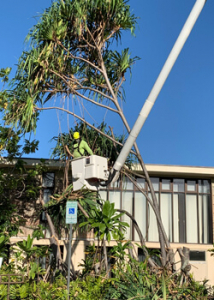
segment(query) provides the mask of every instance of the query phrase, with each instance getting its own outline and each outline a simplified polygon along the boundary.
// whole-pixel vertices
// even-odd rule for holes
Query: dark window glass
[[[185,243],[186,239],[186,232],[185,227],[186,222],[185,217],[185,198],[184,194],[178,194],[178,208],[179,226],[179,242],[181,243]]]
[[[210,184],[208,180],[199,180],[198,183],[199,189],[199,193],[210,193]]]
[[[173,182],[173,191],[176,192],[184,192],[184,189],[185,183],[184,179],[174,179]]]
[[[160,258],[161,253],[160,249],[154,248],[151,248],[147,249],[147,250],[150,258],[151,257],[157,264],[157,265],[162,266],[162,264]],[[140,248],[138,248],[138,258],[140,262],[141,262],[145,261],[146,257],[142,249]]]
[[[206,261],[205,251],[190,251],[190,260],[193,261]]]

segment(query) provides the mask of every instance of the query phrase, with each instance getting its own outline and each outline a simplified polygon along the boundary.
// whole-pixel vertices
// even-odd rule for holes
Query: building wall
[[[152,177],[177,178],[193,178],[210,180],[211,184],[212,220],[212,224],[210,224],[212,228],[212,235],[214,240],[214,200],[214,168],[171,166],[148,165],[147,169]],[[176,252],[177,248],[185,246],[190,248],[191,251],[205,252],[205,260],[198,260],[190,261],[192,267],[191,271],[194,275],[195,279],[201,281],[205,279],[209,279],[209,284],[214,286],[214,274],[213,270],[214,262],[214,258],[208,250],[212,248],[214,244],[189,244],[171,243],[171,246],[176,253],[175,258],[176,262],[180,260],[178,253]],[[79,232],[73,232],[72,249],[72,265],[75,270],[79,269],[79,264],[85,257],[85,250],[86,246],[96,241],[93,236],[93,232],[91,232],[86,235]],[[49,167],[49,171],[55,173],[55,184],[54,191],[59,191],[62,186],[62,179],[63,173],[58,166]],[[68,235],[65,230],[61,235],[61,240],[58,241],[63,248],[63,259],[67,262],[68,239]],[[27,237],[28,233],[33,233],[29,226],[22,228],[24,232],[17,237],[11,238],[11,243]],[[147,242],[146,246],[151,249],[155,248],[159,249],[159,243],[155,242]],[[35,244],[49,244],[48,234],[46,239],[35,241]],[[29,219],[32,219],[33,212],[31,210],[36,210],[36,205],[34,209],[29,210]],[[110,247],[116,242],[112,241],[109,245]],[[35,224],[33,225],[38,225],[38,218]],[[136,165],[136,171],[139,171]],[[30,220],[28,225],[31,224]],[[48,232],[48,226],[46,231]],[[179,264],[175,265],[179,267]]]
[[[212,201],[212,221],[213,235],[213,242],[214,240],[214,177],[211,181],[211,187]]]

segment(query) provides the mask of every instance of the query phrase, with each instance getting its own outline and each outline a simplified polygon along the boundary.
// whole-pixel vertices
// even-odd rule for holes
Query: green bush
[[[112,269],[113,277],[109,279],[102,276],[89,275],[70,282],[70,299],[81,300],[108,300],[112,299],[125,300],[156,300],[161,299],[165,300],[196,299],[208,299],[208,292],[209,290],[206,285],[206,281],[203,283],[199,283],[193,280],[191,277],[187,278],[185,283],[180,287],[180,274],[173,274],[160,268],[155,272],[148,268],[147,262],[138,262],[132,259],[129,262],[124,268],[116,268]],[[10,300],[17,300],[23,299],[34,300],[47,300],[51,299],[62,300],[67,300],[67,280],[61,275],[57,275],[53,283],[45,282],[40,277],[40,281],[29,279],[25,275],[23,284],[15,284],[10,286]],[[7,285],[0,285],[0,300],[7,300]],[[210,295],[213,295],[213,291],[210,290]],[[13,281],[17,280],[14,276]],[[4,277],[2,281],[7,280]],[[4,269],[4,274],[7,272]]]
[[[114,269],[114,279],[112,280],[104,299],[113,299],[128,300],[134,299],[143,300],[150,300],[165,299],[169,300],[190,299],[207,299],[208,294],[208,290],[205,284],[201,284],[197,282],[190,278],[187,279],[186,283],[180,286],[180,274],[172,274],[160,268],[159,270],[155,271],[151,271],[146,262],[138,262],[131,259],[124,269]]]

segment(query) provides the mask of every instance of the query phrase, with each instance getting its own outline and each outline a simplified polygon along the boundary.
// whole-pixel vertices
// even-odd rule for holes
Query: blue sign
[[[66,224],[76,224],[77,222],[77,201],[67,201],[66,206]]]
[[[69,214],[75,214],[75,208],[69,208]]]

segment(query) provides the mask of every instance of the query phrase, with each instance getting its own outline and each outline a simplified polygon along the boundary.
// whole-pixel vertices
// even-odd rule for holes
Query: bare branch
[[[79,202],[77,202],[77,204],[79,208],[82,212],[86,218],[89,218],[89,215],[88,214],[83,208]]]
[[[69,85],[65,78],[64,77],[66,76],[63,76],[55,71],[51,69],[50,68],[50,72],[61,78],[64,82],[65,84],[69,86]]]
[[[68,84],[70,83],[66,81],[66,79],[75,83],[80,86],[80,89],[87,89],[95,92],[101,95],[110,100],[114,103],[114,99],[111,97],[96,89],[89,87],[82,86],[80,82],[76,79],[74,80],[73,78],[62,75],[53,70],[50,69],[50,72],[54,74],[63,80],[66,85],[72,90],[74,94],[78,94],[77,90],[73,88]],[[97,102],[90,99],[91,98],[86,97],[81,94],[78,95],[80,96],[91,102],[95,104],[109,109],[115,112],[119,112],[118,111],[113,109],[108,106],[102,105],[98,103]],[[61,91],[59,90],[55,90],[59,92]],[[43,90],[46,91],[48,90]]]
[[[107,109],[116,113],[118,113],[118,110],[114,109],[109,106],[99,103],[83,95],[75,90],[75,94],[92,103],[96,105]]]
[[[105,40],[104,38],[104,42],[105,42],[111,38],[120,28],[120,26],[117,26]]]
[[[137,223],[137,222],[133,216],[128,212],[126,210],[120,209],[116,209],[118,212],[126,214],[132,221],[132,223],[137,232],[139,236],[142,248],[143,251],[145,255],[148,259],[148,263],[149,263],[151,267],[156,268],[157,268],[156,264],[155,263],[149,256],[147,249],[145,247],[145,239],[144,239],[141,231],[138,224]]]
[[[72,155],[67,145],[65,145],[65,148],[70,157],[73,157],[73,153]]]
[[[83,40],[87,43],[87,46],[91,48],[96,49],[96,47],[89,43],[84,37],[85,36],[82,36]]]
[[[121,146],[122,148],[123,146],[123,144],[115,140],[111,137],[100,130],[94,126],[92,125],[84,119],[70,111],[60,107],[52,107],[40,108],[36,107],[35,110],[37,111],[44,110],[48,110],[55,109],[63,111],[69,114],[70,114],[78,119],[87,125],[91,128],[98,132],[102,135],[104,136],[113,142],[114,142]],[[136,154],[135,152],[131,150],[130,153],[134,154],[135,156]]]
[[[155,213],[155,209],[154,205],[149,197],[139,186],[136,182],[137,181],[134,181],[132,177],[124,171],[122,171],[129,179],[135,186],[146,198],[154,211]]]
[[[94,64],[89,61],[88,60],[81,57],[77,57],[71,54],[69,50],[58,40],[57,41],[58,45],[60,45],[64,50],[68,52],[70,57],[73,59],[81,60],[90,65],[95,69],[97,69],[100,73],[104,73],[102,71],[102,69],[101,69]]]
[[[86,89],[94,92],[99,94],[112,101],[113,101],[115,100],[111,97],[98,90],[94,88],[83,86],[79,83],[78,83],[81,87],[81,89]]]

